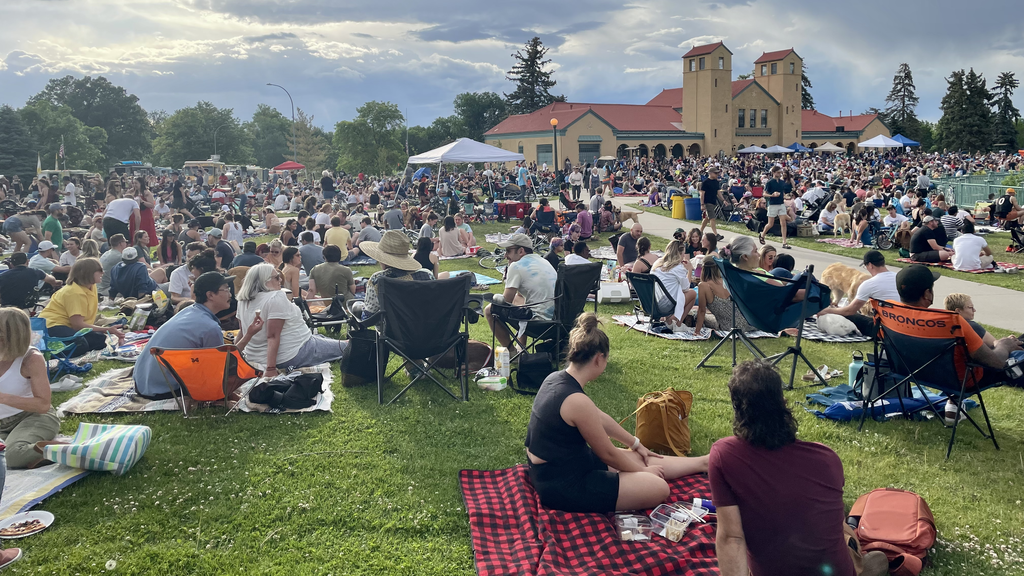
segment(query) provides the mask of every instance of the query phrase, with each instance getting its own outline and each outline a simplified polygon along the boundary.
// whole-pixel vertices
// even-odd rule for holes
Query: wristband
[[[635,437],[635,440],[630,449],[635,452],[641,445],[640,439],[637,437]]]

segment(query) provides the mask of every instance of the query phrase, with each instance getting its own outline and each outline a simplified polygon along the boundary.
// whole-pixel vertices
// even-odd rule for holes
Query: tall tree
[[[482,141],[484,133],[492,128],[507,117],[507,107],[505,101],[497,94],[493,92],[471,93],[460,93],[455,97],[454,104],[455,113],[461,121],[466,136],[475,140]]]
[[[298,108],[296,112],[296,142],[298,162],[305,166],[308,173],[317,178],[323,170],[328,167],[326,163],[330,142],[325,142],[322,130],[319,135],[313,123],[314,118]]]
[[[275,166],[292,157],[291,121],[275,108],[265,104],[259,104],[250,121],[242,126],[252,142],[253,152],[256,164],[261,167],[268,168]]]
[[[994,122],[994,141],[1000,148],[1011,151],[1017,150],[1018,138],[1017,123],[1021,118],[1020,112],[1013,104],[1012,97],[1015,89],[1019,87],[1019,83],[1013,72],[1002,72],[994,84],[994,105],[995,109]]]
[[[161,132],[153,144],[155,159],[161,165],[177,168],[183,166],[185,161],[196,160],[205,160],[215,153],[221,156],[221,161],[227,164],[249,164],[252,160],[252,148],[238,120],[234,117],[232,109],[218,108],[206,101],[200,101],[194,106],[177,110],[162,123]]]
[[[912,139],[919,140],[920,136],[920,122],[916,116],[916,108],[919,102],[911,70],[908,64],[902,62],[894,76],[892,88],[886,98],[886,107],[884,113],[884,121],[894,134],[902,134]]]
[[[963,146],[965,150],[986,152],[991,150],[993,142],[992,102],[994,96],[987,88],[985,78],[971,68],[965,77],[964,84],[967,97],[964,142]]]
[[[26,187],[36,173],[37,150],[32,140],[31,134],[18,112],[8,105],[2,105],[0,109],[0,140],[3,144],[0,148],[0,172],[9,178],[18,175]]]
[[[87,76],[79,79],[69,76],[51,79],[43,90],[28,100],[30,104],[41,101],[47,101],[56,106],[68,106],[74,116],[86,125],[103,128],[107,134],[107,142],[103,150],[107,162],[134,159],[143,159],[152,151],[153,128],[145,110],[139,105],[137,96],[130,94],[122,87],[113,84],[102,76],[94,78]]]
[[[940,108],[943,113],[936,126],[936,143],[938,147],[947,150],[959,150],[963,149],[965,126],[967,111],[967,94],[964,82],[966,73],[962,69],[951,73],[950,77],[946,78],[947,84],[947,91],[940,103]]]
[[[369,171],[379,174],[390,173],[405,157],[404,147],[400,137],[405,119],[397,105],[388,102],[370,101],[357,109],[357,116],[354,120],[337,122],[332,143],[336,149],[338,158],[337,168],[348,172]]]
[[[535,37],[526,43],[525,47],[512,55],[516,62],[505,78],[515,84],[515,89],[511,94],[505,93],[509,114],[526,114],[548,105],[556,101],[564,101],[564,96],[555,96],[550,93],[550,89],[556,85],[556,81],[551,79],[551,72],[544,69],[552,61],[544,58],[549,49],[543,45],[539,37]]]
[[[66,158],[62,164],[71,169],[84,169],[104,174],[108,168],[102,151],[108,137],[103,128],[87,126],[74,116],[67,106],[54,106],[47,101],[40,101],[23,107],[19,112],[25,124],[28,128],[39,151],[46,158],[53,158],[63,144]]]
[[[801,108],[805,110],[813,110],[815,106],[813,98],[809,90],[814,87],[813,86],[807,75],[807,65],[802,65],[802,76],[801,81],[802,87],[801,104]]]

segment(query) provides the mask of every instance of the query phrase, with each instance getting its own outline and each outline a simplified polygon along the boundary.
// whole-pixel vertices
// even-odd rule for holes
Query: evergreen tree
[[[943,114],[936,126],[935,139],[938,147],[945,150],[961,150],[964,137],[964,126],[966,118],[967,95],[964,83],[965,73],[962,69],[954,72],[946,80],[948,85],[947,90],[940,103],[940,108]]]
[[[805,110],[813,110],[815,105],[810,90],[813,86],[807,75],[807,67],[805,64],[802,68],[802,77],[801,79],[802,87],[801,108]]]
[[[899,67],[893,79],[893,86],[886,98],[886,107],[883,120],[894,134],[901,134],[915,140],[920,140],[920,122],[916,116],[916,107],[919,103],[911,70],[908,64],[902,63]]]
[[[36,150],[30,133],[18,112],[9,106],[3,104],[0,108],[0,140],[3,144],[0,148],[0,173],[11,179],[14,175],[18,175],[26,187],[35,174],[36,162]]]
[[[533,37],[525,46],[524,50],[519,50],[511,56],[517,61],[505,77],[517,86],[511,94],[505,94],[509,114],[527,114],[557,101],[564,101],[564,96],[555,96],[550,93],[550,89],[557,83],[551,79],[551,72],[545,70],[545,66],[550,63],[550,59],[543,59],[549,48],[544,47],[539,37]]]
[[[975,72],[972,68],[965,77],[964,84],[967,98],[966,103],[966,119],[964,125],[964,142],[963,146],[964,150],[986,152],[991,150],[993,142],[993,121],[992,106],[993,94],[987,89],[985,77]]]
[[[314,117],[297,108],[296,113],[296,144],[299,164],[304,164],[306,173],[313,179],[317,179],[323,170],[328,167],[326,163],[330,143],[324,139],[323,132],[317,133],[317,127],[313,125]],[[284,159],[288,159],[285,155]]]
[[[1003,149],[1011,151],[1017,150],[1018,138],[1017,122],[1021,117],[1020,111],[1013,105],[1012,96],[1019,83],[1013,72],[1002,72],[994,83],[995,95],[994,141],[996,145]]]

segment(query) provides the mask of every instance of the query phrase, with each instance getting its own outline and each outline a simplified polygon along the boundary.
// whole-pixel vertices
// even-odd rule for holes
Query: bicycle
[[[499,248],[495,248],[493,253],[480,249],[478,253],[482,252],[486,254],[479,259],[479,265],[486,269],[497,269],[498,267],[507,265],[507,260],[505,256],[505,249]]]

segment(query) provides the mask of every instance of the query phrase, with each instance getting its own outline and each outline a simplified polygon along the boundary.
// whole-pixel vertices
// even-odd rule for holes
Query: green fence
[[[986,174],[938,179],[933,181],[939,192],[945,195],[947,204],[954,204],[964,207],[973,206],[978,202],[986,202],[991,194],[996,198],[1003,195],[1008,186],[1002,185],[1003,179],[1014,173],[1008,172],[991,172]]]

